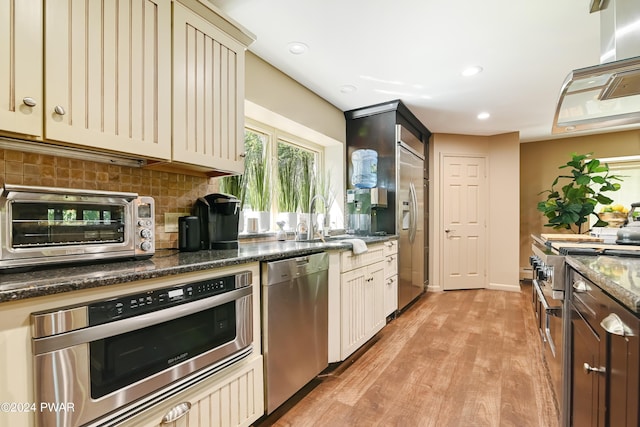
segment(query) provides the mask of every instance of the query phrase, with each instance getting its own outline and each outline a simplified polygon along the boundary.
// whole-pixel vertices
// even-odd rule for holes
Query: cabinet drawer
[[[398,244],[397,240],[390,240],[383,243],[384,247],[384,255],[387,256],[394,254],[397,254],[398,250]]]
[[[374,245],[369,245],[367,252],[358,255],[354,255],[353,252],[348,250],[341,253],[341,271],[344,272],[357,268],[369,265],[384,260],[384,244],[376,244]]]
[[[385,263],[385,277],[389,277],[392,276],[397,275],[398,271],[398,263],[397,254],[391,254],[386,256]]]
[[[573,269],[570,274],[570,280],[568,285],[573,287],[571,301],[575,309],[579,312],[596,334],[600,335],[602,330],[600,326],[600,323],[606,314],[608,298],[600,288],[588,279],[575,271]]]

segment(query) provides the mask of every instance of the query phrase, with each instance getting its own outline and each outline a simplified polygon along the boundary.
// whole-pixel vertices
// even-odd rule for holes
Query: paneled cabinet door
[[[0,59],[0,117],[0,131],[37,136],[42,136],[42,108],[43,102],[42,81],[42,0],[0,0]]]
[[[102,1],[47,0],[45,12],[45,104],[44,108],[45,138],[123,153],[161,159],[170,159],[171,148],[171,2],[164,0],[134,0]]]
[[[345,359],[372,337],[384,326],[386,319],[384,312],[384,261],[378,263],[352,270],[342,274],[341,281],[342,330],[341,359]]]
[[[178,3],[174,3],[173,43],[174,48],[173,73],[173,161],[212,168],[218,170],[242,173],[244,169],[244,90],[245,48],[242,44],[227,35],[209,22]]]

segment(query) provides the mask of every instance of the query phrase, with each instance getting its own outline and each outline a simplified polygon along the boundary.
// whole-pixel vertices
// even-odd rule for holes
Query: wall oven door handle
[[[46,353],[122,334],[186,316],[231,302],[252,294],[252,287],[245,287],[207,298],[136,316],[108,323],[93,326],[53,336],[35,339],[33,341],[33,351],[35,355]]]
[[[533,284],[534,288],[538,296],[538,298],[542,305],[544,309],[547,313],[551,313],[554,309],[550,307],[537,281],[535,280],[534,279]]]

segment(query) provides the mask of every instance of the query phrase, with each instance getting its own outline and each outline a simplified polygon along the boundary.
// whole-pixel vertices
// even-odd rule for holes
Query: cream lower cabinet
[[[349,251],[342,252],[341,295],[341,360],[344,360],[365,343],[386,325],[385,302],[385,263],[382,244],[370,245],[368,252],[360,255],[354,255]]]
[[[43,109],[46,139],[156,159],[171,159],[171,2],[166,0],[122,0],[110,2],[62,0],[46,0],[44,17],[45,101]]]
[[[398,280],[397,276],[398,272],[398,263],[397,252],[398,248],[396,240],[391,240],[384,243],[385,267],[385,282],[384,295],[385,315],[388,316],[397,311],[398,307],[398,294],[397,292]]]
[[[174,3],[173,40],[173,149],[172,160],[176,162],[203,166],[209,169],[239,173],[244,173],[244,92],[245,46],[226,34],[204,18],[179,3]]]
[[[249,426],[264,414],[263,373],[263,360],[261,355],[252,355],[249,359],[242,362],[234,369],[225,371],[223,375],[215,375],[186,391],[170,398],[149,410],[138,415],[119,425],[121,427],[236,427]],[[180,408],[189,408],[184,414]]]
[[[0,55],[2,59],[0,67],[0,130],[39,137],[43,131],[42,115],[43,97],[42,68],[42,17],[43,9],[42,0],[0,0]]]

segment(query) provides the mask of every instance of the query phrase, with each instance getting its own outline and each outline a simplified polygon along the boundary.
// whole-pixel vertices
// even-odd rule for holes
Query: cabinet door
[[[341,278],[342,334],[341,356],[343,360],[364,344],[380,330],[384,327],[386,320],[384,300],[384,261],[369,266],[360,268],[343,273]]]
[[[178,3],[174,3],[173,40],[174,51],[173,68],[173,161],[230,172],[243,173],[244,167],[244,46],[201,17]]]
[[[366,316],[368,279],[366,267],[362,267],[342,274],[341,283],[341,303],[342,311],[341,315],[342,323],[341,327],[342,333],[341,358],[343,360],[355,351],[368,339],[367,335]]]
[[[605,425],[625,427],[638,426],[640,422],[638,410],[640,385],[640,340],[638,336],[640,321],[623,307],[615,302],[610,302],[611,311],[601,324],[602,329],[607,346],[606,354],[608,358],[607,369],[608,376],[607,383],[608,390],[607,395],[607,411]],[[602,325],[607,325],[607,329]]]
[[[397,295],[397,275],[392,275],[385,278],[384,302],[385,310],[385,316],[388,316],[395,312],[398,308]]]
[[[0,66],[0,131],[4,131],[37,136],[42,136],[42,105],[43,101],[42,88],[42,0],[0,0]]]
[[[600,344],[600,339],[593,331],[585,320],[573,309],[571,313],[571,340],[572,350],[571,417],[571,425],[577,427],[597,427],[603,410],[600,405],[601,379],[602,374],[591,369],[599,369],[601,361],[599,352]]]
[[[385,302],[385,261],[370,265],[367,269],[368,275],[370,278],[370,282],[369,291],[371,295],[370,299],[371,303],[371,320],[369,332],[371,337],[374,335],[384,327],[386,323]]]
[[[126,0],[102,1],[47,0],[45,14],[45,138],[149,158],[169,159],[171,150],[171,2],[163,0]]]

